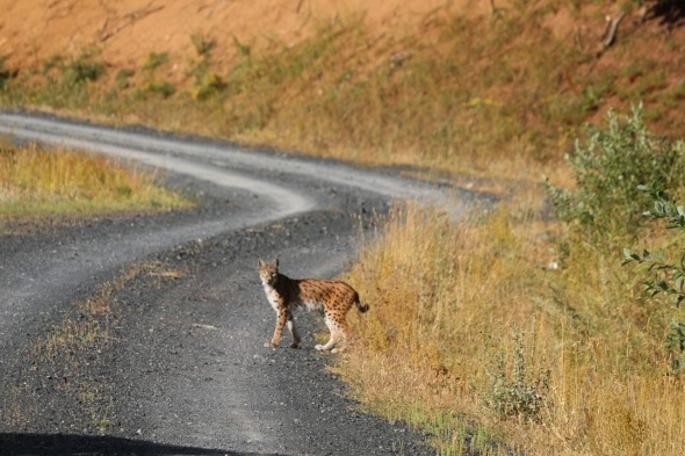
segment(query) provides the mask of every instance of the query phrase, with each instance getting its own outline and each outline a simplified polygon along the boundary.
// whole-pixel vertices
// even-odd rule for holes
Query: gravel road
[[[0,236],[0,439],[0,454],[430,454],[422,437],[399,423],[390,423],[366,414],[344,396],[344,386],[326,370],[327,358],[313,351],[314,335],[322,326],[314,314],[297,315],[306,336],[303,350],[262,348],[273,324],[273,312],[266,302],[255,271],[255,258],[280,256],[283,272],[293,276],[331,277],[343,271],[353,258],[360,226],[368,226],[374,213],[383,213],[392,201],[409,199],[444,206],[455,219],[477,195],[401,177],[391,170],[370,171],[335,162],[290,156],[266,150],[244,150],[234,144],[195,137],[182,137],[140,128],[116,129],[43,115],[0,112],[0,133],[19,141],[34,141],[83,149],[129,161],[133,165],[165,170],[167,184],[197,197],[200,202],[194,209],[162,214],[101,217]],[[95,296],[105,296],[108,310],[96,318],[83,313],[83,303]]]

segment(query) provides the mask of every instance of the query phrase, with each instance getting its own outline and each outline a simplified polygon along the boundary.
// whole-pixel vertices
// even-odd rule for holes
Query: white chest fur
[[[263,283],[263,286],[267,299],[274,310],[278,312],[279,302],[279,296],[276,290],[272,286],[267,283]]]

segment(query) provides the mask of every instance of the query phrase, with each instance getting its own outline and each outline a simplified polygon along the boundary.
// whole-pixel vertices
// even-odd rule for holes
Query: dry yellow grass
[[[59,214],[100,213],[127,210],[166,210],[190,205],[190,201],[179,195],[156,186],[152,175],[127,168],[104,158],[65,150],[42,150],[34,146],[19,148],[8,146],[0,146],[0,218],[12,218],[38,215]]]
[[[632,272],[620,266],[620,255],[598,249],[568,237],[568,252],[561,256],[553,240],[558,239],[560,227],[532,216],[531,202],[511,202],[485,217],[473,215],[456,226],[441,214],[412,207],[394,212],[380,238],[368,242],[357,264],[347,276],[373,309],[352,322],[363,343],[341,360],[336,369],[352,386],[353,393],[370,409],[389,417],[404,419],[433,432],[441,454],[458,454],[464,451],[464,434],[474,434],[473,446],[498,454],[498,441],[516,452],[531,454],[680,454],[685,445],[685,391],[682,379],[669,374],[669,360],[663,343],[671,319],[683,312],[665,303],[644,300]],[[546,268],[552,260],[562,264],[560,269]],[[535,394],[543,399],[536,409]],[[520,411],[506,414],[508,406]]]

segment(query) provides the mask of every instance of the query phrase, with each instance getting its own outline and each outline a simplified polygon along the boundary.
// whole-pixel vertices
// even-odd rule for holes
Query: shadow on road
[[[136,456],[151,455],[165,456],[178,455],[210,455],[247,456],[267,456],[266,454],[246,453],[217,449],[210,449],[169,445],[147,441],[105,436],[95,436],[51,434],[0,433],[0,455],[58,455],[73,456],[118,455]]]

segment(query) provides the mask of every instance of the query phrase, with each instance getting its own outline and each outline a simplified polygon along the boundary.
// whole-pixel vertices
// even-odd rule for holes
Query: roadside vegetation
[[[355,319],[354,329],[360,336],[360,346],[339,362],[337,370],[352,386],[352,391],[370,410],[429,429],[441,454],[460,454],[470,449],[487,453],[562,454],[680,454],[685,445],[685,395],[684,391],[685,313],[680,305],[684,296],[683,281],[685,172],[685,143],[668,141],[647,131],[639,107],[629,117],[610,115],[606,125],[585,134],[568,160],[577,185],[573,191],[548,186],[558,217],[542,216],[540,193],[522,192],[486,215],[476,211],[459,224],[450,223],[445,214],[412,206],[394,211],[379,238],[370,240],[347,278],[358,287],[373,311]],[[667,219],[672,229],[653,220]]]
[[[166,210],[188,206],[192,203],[183,197],[157,186],[153,175],[130,169],[104,158],[66,150],[43,150],[35,146],[19,147],[4,144],[0,148],[0,221],[35,216],[89,214],[142,210]]]

